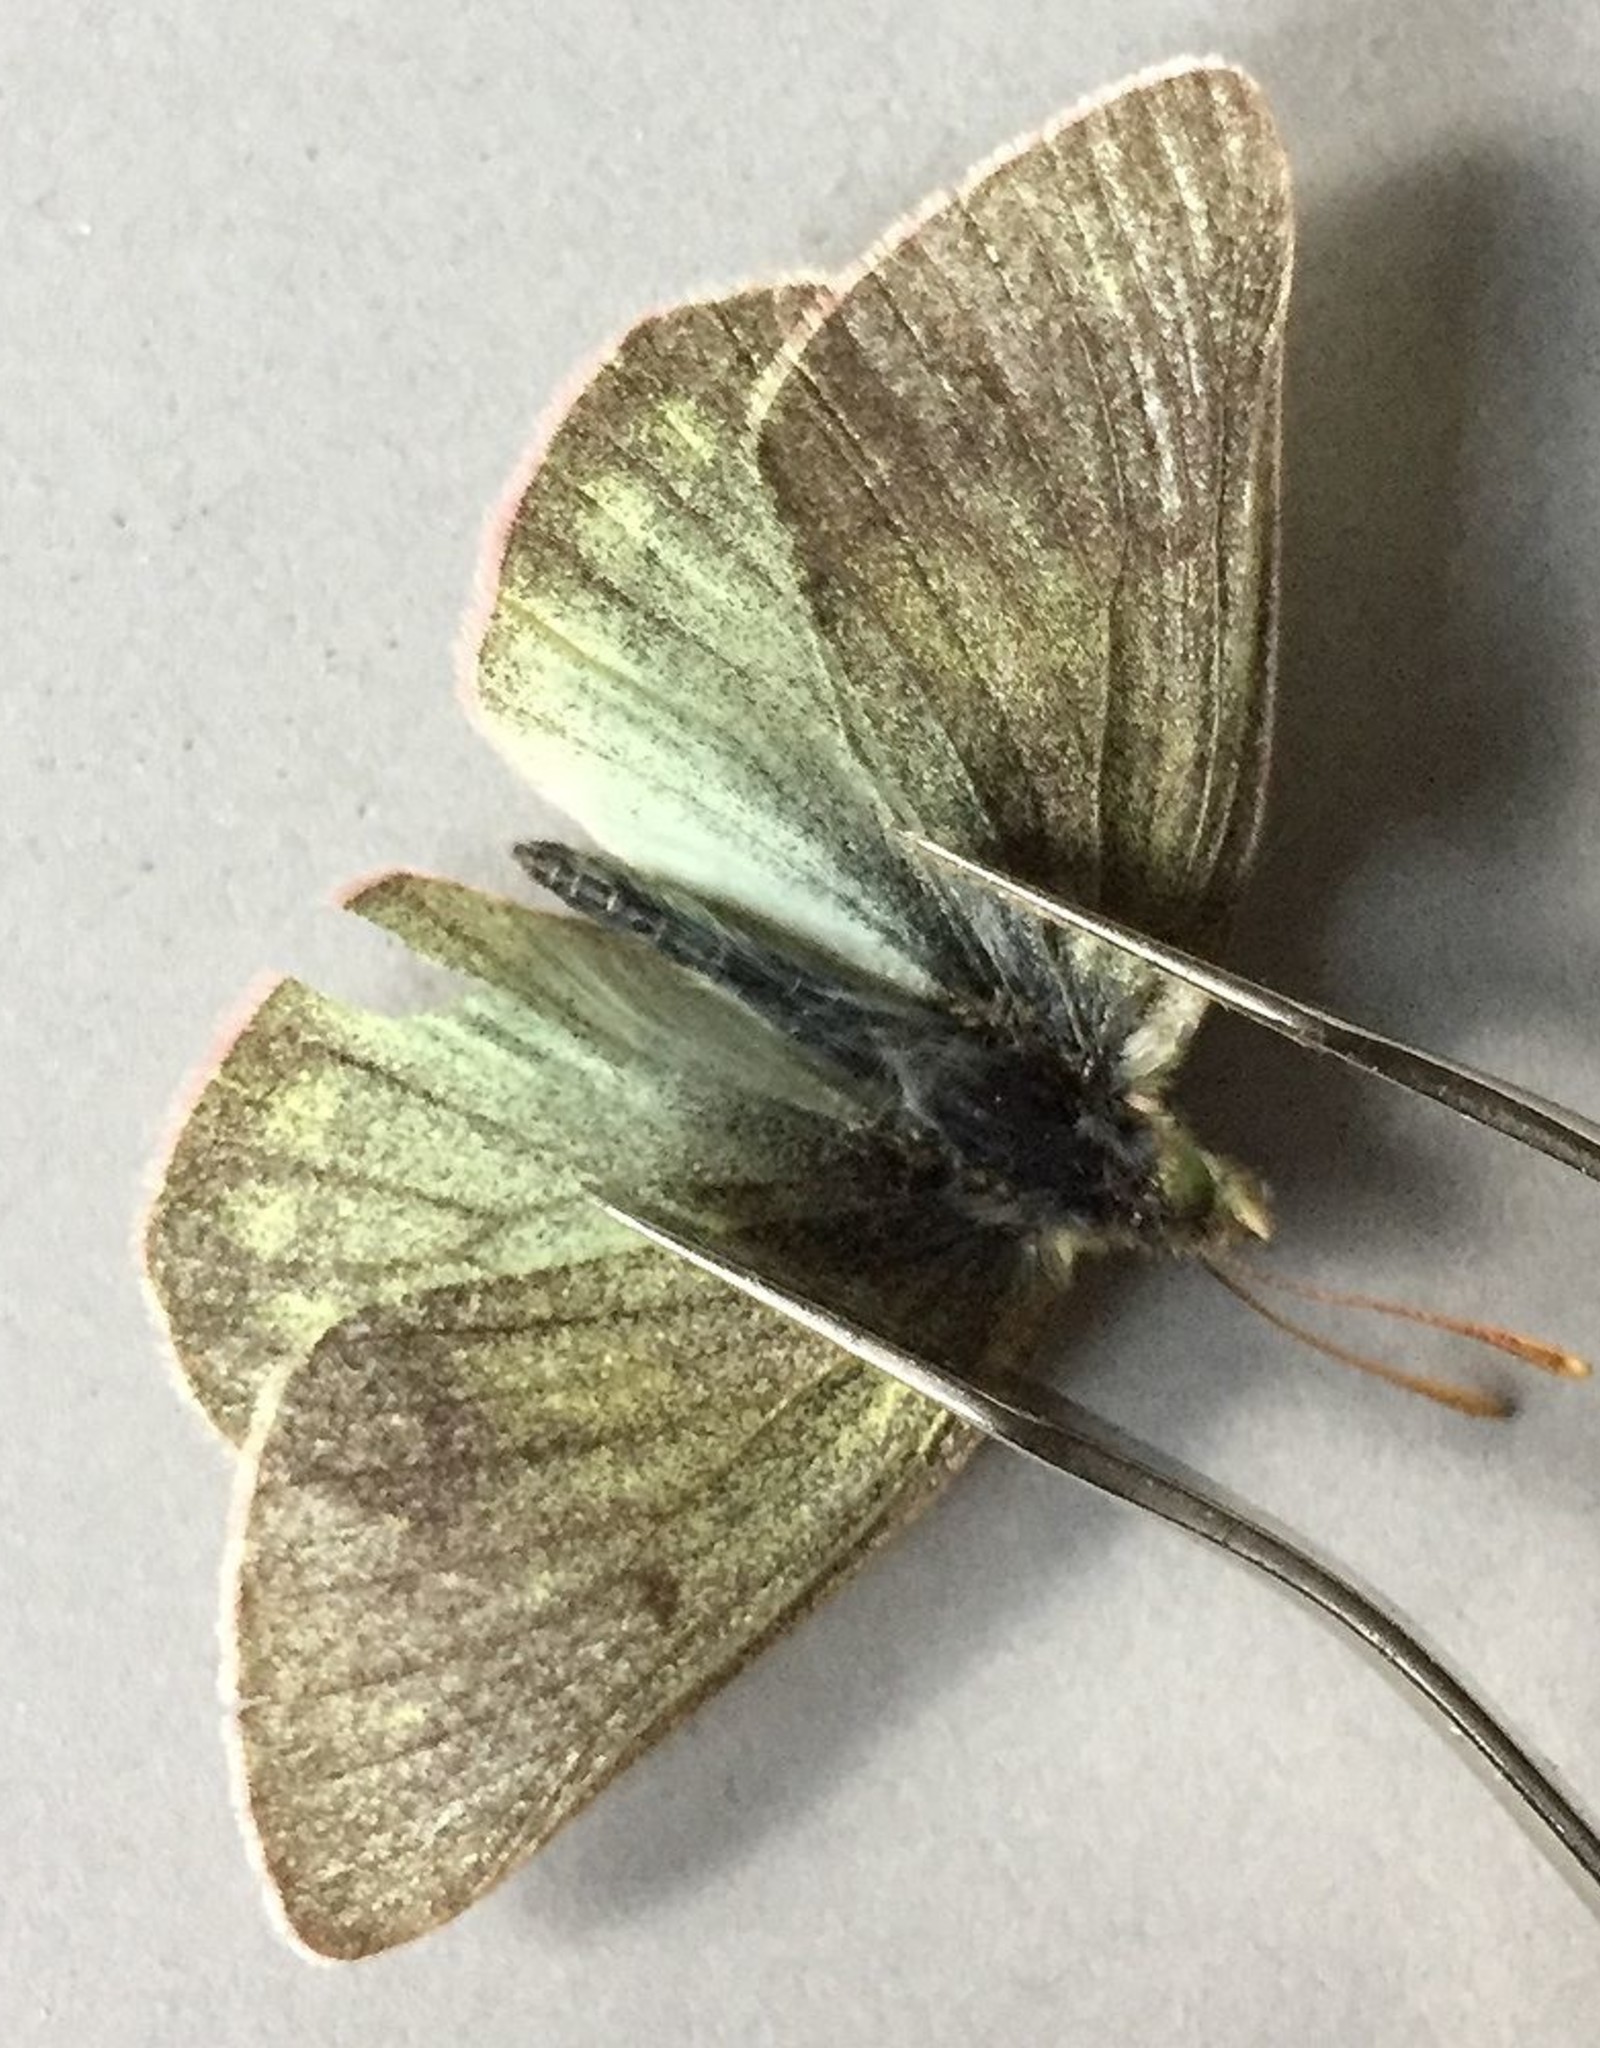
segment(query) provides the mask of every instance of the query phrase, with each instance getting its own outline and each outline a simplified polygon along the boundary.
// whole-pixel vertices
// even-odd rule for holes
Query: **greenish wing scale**
[[[236,1752],[263,1862],[292,1931],[317,1952],[347,1957],[391,1946],[448,1917],[532,1850],[618,1770],[903,1523],[963,1461],[976,1439],[942,1410],[756,1310],[605,1220],[589,1195],[597,1179],[811,1244],[819,1203],[873,1298],[974,1354],[989,1347],[1027,1292],[1010,1246],[921,1246],[921,1211],[885,1215],[851,1102],[746,1011],[679,975],[646,946],[421,876],[392,874],[363,890],[354,908],[479,986],[449,1013],[375,1018],[284,983],[251,1019],[189,1115],[150,1221],[149,1268],[192,1387],[220,1428],[245,1438],[233,1610]]]
[[[765,921],[886,978],[921,986],[936,937],[933,896],[880,830],[877,795],[834,722],[822,654],[794,572],[792,552],[756,466],[748,416],[751,390],[820,288],[809,286],[684,306],[639,323],[550,431],[495,543],[491,601],[476,637],[470,697],[494,744],[605,848],[634,866],[713,897],[727,894]]]
[[[370,1015],[287,981],[268,994],[218,1065],[180,1130],[147,1223],[146,1266],[188,1384],[213,1422],[240,1441],[263,1382],[348,1314],[419,1291],[611,1253],[626,1239],[597,1212],[586,1191],[597,1176],[683,1195],[690,1187],[787,1182],[800,1202],[836,1153],[856,1111],[766,1027],[633,942],[421,876],[389,875],[360,894],[355,909],[481,985],[449,1011],[401,1018]]]

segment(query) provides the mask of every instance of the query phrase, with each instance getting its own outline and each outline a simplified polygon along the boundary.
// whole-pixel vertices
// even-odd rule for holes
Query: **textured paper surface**
[[[1600,1111],[1600,266],[1600,15],[1573,7],[989,4],[379,5],[14,5],[0,22],[5,314],[0,330],[4,982],[0,1618],[0,2000],[11,2041],[131,2044],[778,2044],[1589,2044],[1600,2027],[1600,1924],[1447,1744],[1358,1657],[1227,1563],[994,1452],[913,1536],[613,1790],[536,1865],[442,1937],[357,1971],[312,1970],[277,1943],[234,1834],[215,1722],[212,1617],[225,1463],[164,1383],[129,1258],[130,1218],[177,1081],[253,973],[290,966],[346,992],[404,999],[421,984],[326,902],[350,875],[398,860],[504,883],[506,843],[542,823],[453,705],[448,660],[481,520],[539,406],[575,363],[642,306],[763,271],[841,262],[925,189],[1080,93],[1185,48],[1237,57],[1266,81],[1296,164],[1304,236],[1290,360],[1285,648],[1272,820],[1235,958],[1289,988]],[[1297,1355],[1200,1278],[1149,1269],[1086,1295],[1073,1348],[1077,1390],[1308,1533],[1386,1590],[1600,1809],[1600,1392],[1535,1384],[1512,1427],[1474,1427]],[[1226,1027],[1209,1036],[1191,1099],[1202,1122],[1276,1184],[1286,1263],[1320,1277],[1490,1314],[1600,1350],[1600,1191],[1401,1099]]]

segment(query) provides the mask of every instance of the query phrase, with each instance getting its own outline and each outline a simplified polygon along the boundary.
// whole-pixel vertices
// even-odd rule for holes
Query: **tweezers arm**
[[[1474,1748],[1594,1885],[1600,1886],[1600,1836],[1547,1772],[1449,1668],[1421,1644],[1394,1612],[1308,1551],[1237,1508],[1202,1483],[1172,1467],[1148,1446],[1126,1439],[1076,1404],[1043,1387],[1031,1391],[1027,1411],[1008,1403],[1029,1440],[1014,1432],[1004,1438],[1017,1448],[1214,1545],[1272,1579],[1327,1616],[1369,1648]]]
[[[1373,1651],[1475,1749],[1595,1886],[1600,1887],[1600,1837],[1548,1774],[1451,1671],[1413,1636],[1395,1613],[1326,1564],[1157,1451],[1126,1435],[1042,1383],[960,1370],[910,1353],[765,1276],[741,1256],[700,1241],[678,1226],[604,1199],[601,1205],[613,1219],[917,1391],[1011,1448],[1190,1532],[1287,1588]]]
[[[1600,1125],[1499,1079],[1370,1032],[1149,937],[1098,912],[1089,912],[917,835],[907,833],[908,842],[931,861],[1012,902],[1046,922],[1093,936],[1128,952],[1206,994],[1215,1001],[1306,1048],[1326,1054],[1401,1087],[1437,1101],[1454,1112],[1542,1152],[1590,1178],[1600,1180]]]
[[[1543,1153],[1591,1179],[1600,1180],[1600,1125],[1478,1070],[1429,1055],[1379,1035],[1370,1033],[1283,998],[1276,999],[1285,1014],[1276,1027],[1282,1034],[1417,1094],[1429,1096],[1454,1112]]]

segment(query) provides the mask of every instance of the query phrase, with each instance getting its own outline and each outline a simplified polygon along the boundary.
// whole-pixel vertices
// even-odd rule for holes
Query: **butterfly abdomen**
[[[519,844],[514,852],[525,873],[569,907],[599,925],[641,939],[673,963],[739,1001],[794,1040],[859,1079],[887,1077],[867,1021],[880,1006],[825,972],[719,918],[708,906],[635,875],[605,857],[553,842]]]
[[[624,930],[670,952],[674,920],[661,899],[628,875],[596,856],[588,855],[557,841],[522,843],[515,848],[516,859],[530,877],[575,912],[607,928]]]

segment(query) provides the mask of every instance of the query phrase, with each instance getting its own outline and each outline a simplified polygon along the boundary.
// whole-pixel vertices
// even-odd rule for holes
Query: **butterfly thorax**
[[[921,1018],[879,1032],[878,1044],[895,1085],[891,1115],[908,1143],[936,1154],[948,1182],[950,1199],[975,1220],[1029,1234],[1065,1227],[1091,1233],[1142,1236],[1155,1222],[1159,1142],[1150,1121],[1132,1106],[1111,1073],[1074,1070],[1042,1036],[987,1026],[930,1006]]]
[[[1107,1242],[1189,1250],[1264,1228],[1259,1192],[1248,1175],[1200,1148],[1163,1103],[1129,1082],[1112,1050],[1073,1054],[1011,1004],[979,1010],[862,983],[675,890],[637,876],[604,857],[544,841],[516,849],[524,870],[568,905],[596,922],[639,939],[761,1016],[869,1104],[872,1136],[914,1178],[975,1224],[1038,1239],[1064,1234]]]

